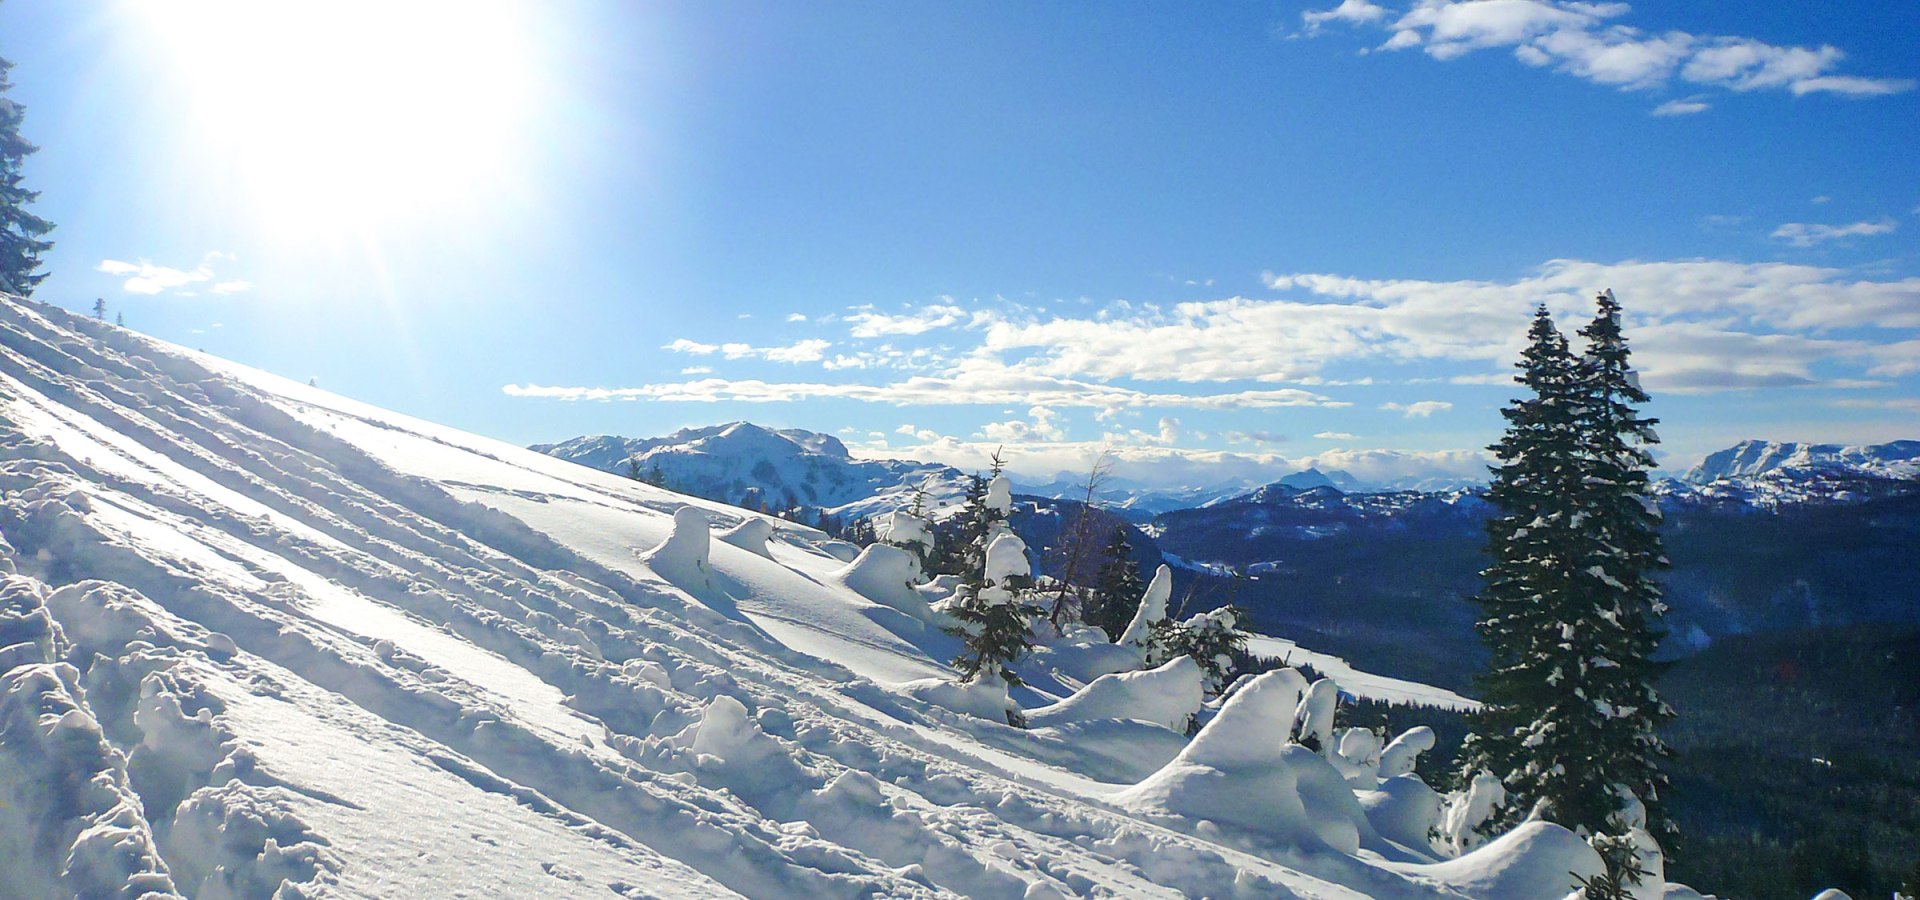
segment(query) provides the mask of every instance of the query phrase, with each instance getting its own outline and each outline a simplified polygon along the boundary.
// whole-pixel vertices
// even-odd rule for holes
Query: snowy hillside
[[[802,506],[820,509],[838,518],[868,517],[905,507],[916,488],[928,489],[928,506],[935,511],[957,509],[964,492],[967,476],[946,465],[898,460],[852,458],[843,443],[833,436],[796,429],[771,429],[744,421],[684,430],[660,438],[579,437],[555,444],[536,444],[530,449],[602,470],[623,473],[635,462],[646,472],[657,467],[667,484],[694,494],[780,509]]]
[[[1029,730],[998,722],[992,698],[950,681],[956,643],[904,576],[905,553],[877,547],[858,558],[816,532],[369,406],[47,307],[0,299],[0,840],[0,884],[18,895],[265,897],[276,893],[338,896],[659,897],[1555,897],[1601,864],[1587,844],[1558,826],[1533,822],[1483,846],[1429,839],[1433,827],[1462,838],[1489,798],[1469,795],[1451,807],[1410,772],[1433,732],[1332,731],[1337,686],[1278,669],[1200,710],[1197,667],[1184,657],[1146,672],[1130,646],[1062,638],[1022,664]],[[1204,725],[1191,740],[1178,726],[1195,712]],[[1296,724],[1323,752],[1290,743]]]
[[[1710,455],[1683,476],[1683,480],[1694,485],[1704,485],[1723,480],[1756,478],[1770,473],[1793,470],[1806,473],[1821,472],[1890,479],[1920,479],[1920,441],[1911,440],[1866,446],[1850,446],[1749,440]]]

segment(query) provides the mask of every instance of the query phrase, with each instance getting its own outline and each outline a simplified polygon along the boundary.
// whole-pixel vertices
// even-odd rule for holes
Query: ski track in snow
[[[981,896],[1462,897],[1486,867],[1469,855],[1437,869],[1386,845],[1352,855],[1225,830],[1211,821],[1123,806],[1117,798],[1179,750],[1180,736],[1154,724],[1112,720],[1025,731],[926,705],[894,689],[911,680],[947,676],[955,639],[828,576],[844,564],[813,547],[820,534],[776,519],[770,558],[715,540],[702,583],[670,582],[641,558],[673,529],[673,510],[693,504],[722,529],[752,515],[404,416],[39,305],[0,300],[0,802],[0,880],[26,892],[265,896],[284,883],[291,896]],[[1447,692],[1363,674],[1316,653],[1303,660],[1366,696],[1458,707],[1471,702]],[[1074,679],[1033,671],[1029,708],[1072,694]]]

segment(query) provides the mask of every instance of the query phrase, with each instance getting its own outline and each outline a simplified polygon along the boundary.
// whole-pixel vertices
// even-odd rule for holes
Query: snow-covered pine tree
[[[1519,380],[1533,395],[1504,409],[1508,431],[1492,449],[1499,461],[1487,497],[1501,512],[1489,525],[1489,556],[1477,629],[1491,652],[1490,669],[1479,682],[1484,705],[1461,755],[1466,776],[1486,770],[1503,776],[1510,802],[1488,825],[1496,831],[1531,813],[1593,835],[1622,833],[1623,787],[1654,809],[1664,784],[1657,765],[1667,752],[1653,731],[1672,714],[1651,687],[1657,668],[1649,658],[1661,635],[1659,590],[1649,575],[1664,563],[1656,530],[1657,512],[1646,494],[1652,421],[1639,418],[1632,405],[1647,401],[1628,365],[1626,343],[1619,330],[1618,305],[1603,293],[1598,318],[1583,332],[1589,350],[1577,360],[1543,308],[1536,313]],[[1664,815],[1649,813],[1649,829],[1662,838],[1671,832]]]
[[[994,672],[1008,684],[1016,686],[1022,683],[1008,665],[1027,652],[1033,642],[1033,619],[1044,611],[1033,597],[1033,581],[1024,543],[1009,531],[1000,531],[988,547],[977,584],[962,582],[946,611],[960,623],[951,631],[965,642],[962,652],[953,662],[965,680],[973,680],[983,672]]]
[[[1596,298],[1596,317],[1580,333],[1587,345],[1578,365],[1582,479],[1579,496],[1583,558],[1575,566],[1576,591],[1592,599],[1580,642],[1590,647],[1585,696],[1605,717],[1599,752],[1610,785],[1625,786],[1644,804],[1648,830],[1664,843],[1674,834],[1662,802],[1667,783],[1660,764],[1672,754],[1656,733],[1675,713],[1660,698],[1654,683],[1664,667],[1650,658],[1666,633],[1661,623],[1666,607],[1653,573],[1668,566],[1659,532],[1660,511],[1648,492],[1656,419],[1640,417],[1635,407],[1649,401],[1629,363],[1630,351],[1621,329],[1620,306],[1609,289]]]
[[[5,97],[12,86],[7,77],[12,63],[0,57],[0,290],[27,296],[44,279],[45,274],[36,272],[40,265],[40,258],[53,244],[43,237],[54,228],[51,223],[27,211],[26,207],[38,197],[39,192],[26,190],[23,185],[23,159],[38,149],[24,139],[19,131],[25,108]]]
[[[1561,728],[1555,719],[1593,708],[1578,696],[1579,684],[1566,674],[1579,668],[1580,651],[1560,636],[1561,622],[1574,619],[1570,576],[1575,553],[1572,501],[1581,472],[1575,461],[1579,446],[1575,359],[1545,307],[1535,312],[1517,379],[1530,395],[1511,402],[1501,413],[1508,423],[1504,436],[1490,448],[1497,460],[1486,498],[1500,512],[1487,525],[1490,566],[1482,572],[1484,587],[1474,600],[1481,610],[1475,628],[1490,653],[1489,668],[1476,680],[1482,703],[1461,752],[1463,783],[1483,771],[1502,778],[1512,799],[1482,827],[1491,834],[1527,815],[1535,801],[1544,798],[1546,772],[1557,761],[1585,767],[1583,743],[1597,741],[1598,716],[1588,716],[1589,728]],[[1549,722],[1555,724],[1537,739],[1528,735]]]
[[[1238,627],[1243,614],[1237,607],[1229,605],[1207,612],[1198,614],[1167,629],[1164,633],[1166,659],[1171,659],[1179,655],[1186,655],[1194,659],[1201,669],[1206,693],[1210,696],[1219,696],[1235,676],[1234,659],[1246,651],[1248,635]]]
[[[1004,461],[997,449],[990,459],[990,467],[987,476],[975,474],[970,479],[961,513],[956,517],[959,528],[957,539],[948,545],[953,555],[945,558],[946,563],[933,569],[937,573],[946,572],[952,567],[951,574],[959,574],[962,584],[974,583],[977,588],[986,560],[986,551],[993,536],[1005,526],[1008,510],[994,500],[994,483],[1003,479]]]
[[[1085,623],[1102,628],[1111,640],[1117,640],[1124,632],[1138,606],[1144,586],[1139,576],[1137,565],[1132,557],[1132,548],[1124,525],[1116,525],[1109,540],[1102,550],[1091,603],[1083,612]]]

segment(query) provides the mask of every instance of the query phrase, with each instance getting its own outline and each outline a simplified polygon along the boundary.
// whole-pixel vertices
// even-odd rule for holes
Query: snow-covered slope
[[[1920,479],[1920,440],[1899,441],[1869,446],[1854,446],[1749,440],[1710,455],[1683,476],[1683,480],[1694,485],[1704,485],[1723,480],[1754,478],[1778,471],[1822,472],[1891,479]]]
[[[1100,703],[1061,704],[1094,674],[1063,645],[1030,661],[1022,706],[1074,710],[1027,731],[933,705],[956,647],[906,585],[874,580],[875,562],[845,564],[818,533],[779,521],[742,529],[750,514],[382,410],[47,307],[0,299],[0,885],[15,896],[771,897],[1480,897],[1496,881],[1509,896],[1560,896],[1569,871],[1593,872],[1597,856],[1551,824],[1441,864],[1442,849],[1406,845],[1440,801],[1406,774],[1350,790],[1332,761],[1287,744],[1297,672],[1275,672],[1213,711],[1195,743],[1159,722],[1092,717]]]
[[[935,512],[959,508],[967,476],[947,465],[900,460],[852,458],[843,443],[833,436],[796,429],[772,429],[745,421],[683,430],[664,437],[582,436],[555,444],[533,445],[533,450],[602,470],[625,473],[634,461],[646,472],[658,467],[667,484],[700,495],[782,509],[803,506],[821,509],[836,517],[867,517],[907,507],[916,488],[929,491],[927,507]]]

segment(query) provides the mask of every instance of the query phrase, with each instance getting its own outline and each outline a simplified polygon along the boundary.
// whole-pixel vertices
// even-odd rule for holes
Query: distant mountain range
[[[657,469],[672,489],[742,506],[778,509],[806,507],[840,518],[867,517],[910,506],[915,490],[927,490],[926,508],[936,515],[961,505],[968,476],[952,466],[914,461],[853,458],[839,438],[799,429],[772,429],[743,421],[713,426],[683,429],[663,437],[584,436],[554,444],[535,444],[530,449],[599,469],[625,474],[635,462],[644,474]]]
[[[658,470],[673,487],[725,502],[776,509],[807,507],[841,518],[871,516],[910,505],[915,490],[927,491],[926,507],[937,517],[959,507],[970,474],[948,465],[908,460],[854,458],[837,437],[800,429],[773,429],[745,421],[676,431],[663,437],[584,436],[531,449],[600,469],[624,473],[636,462],[643,471]],[[1654,488],[1664,504],[1773,507],[1810,503],[1847,503],[1907,492],[1920,482],[1920,440],[1853,446],[1749,440],[1710,455],[1678,479],[1661,479]],[[1242,501],[1257,505],[1325,488],[1343,495],[1433,495],[1442,499],[1476,491],[1481,485],[1464,479],[1367,483],[1342,470],[1306,469],[1261,485],[1239,481],[1197,486],[1161,487],[1115,478],[1104,479],[1094,490],[1094,504],[1139,525],[1179,510],[1217,507]],[[1038,498],[1078,501],[1086,499],[1085,475],[1063,472],[1046,482],[1015,478],[1016,492]],[[1404,496],[1390,502],[1356,500],[1359,506],[1401,508],[1411,501]]]

